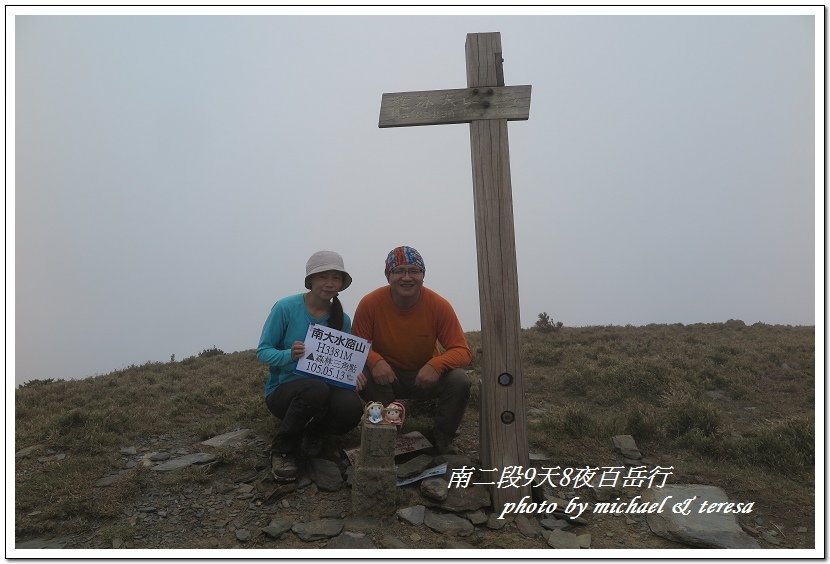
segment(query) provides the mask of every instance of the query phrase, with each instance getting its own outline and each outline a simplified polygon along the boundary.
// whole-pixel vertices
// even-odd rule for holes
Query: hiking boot
[[[307,456],[312,458],[317,457],[323,452],[324,444],[324,440],[322,434],[311,432],[306,432],[301,444],[301,451]]]
[[[435,448],[438,453],[443,455],[447,454],[452,455],[459,454],[459,449],[452,444],[453,437],[436,432],[434,437],[435,441]]]
[[[271,471],[273,478],[277,481],[295,481],[298,477],[298,468],[295,459],[290,455],[283,453],[273,452],[271,455]]]

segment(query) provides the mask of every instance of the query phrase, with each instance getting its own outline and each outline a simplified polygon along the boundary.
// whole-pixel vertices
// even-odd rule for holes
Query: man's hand
[[[440,376],[438,372],[429,364],[425,364],[419,371],[415,379],[415,386],[419,388],[431,388],[437,384]]]
[[[380,385],[390,385],[397,379],[394,371],[388,363],[385,360],[381,360],[375,364],[371,371],[372,378],[374,382]]]
[[[298,361],[304,354],[304,343],[301,341],[293,341],[291,349],[291,355],[292,361]]]

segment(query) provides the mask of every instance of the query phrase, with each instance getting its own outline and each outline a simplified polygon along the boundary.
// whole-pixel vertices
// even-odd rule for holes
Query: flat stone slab
[[[397,477],[402,479],[418,475],[433,465],[433,457],[425,454],[421,454],[408,461],[397,466]]]
[[[239,443],[253,433],[253,429],[242,429],[222,434],[211,438],[201,443],[203,445],[211,447],[219,448]]]
[[[344,531],[351,532],[361,532],[363,533],[375,530],[385,526],[385,520],[378,517],[356,515],[352,515],[345,518],[344,523]]]
[[[440,502],[446,501],[448,494],[448,482],[442,478],[427,478],[421,482],[420,489],[421,494],[427,498]]]
[[[553,517],[541,519],[540,518],[539,522],[545,529],[552,530],[563,530],[573,525],[570,522],[564,519],[560,519]]]
[[[309,461],[309,474],[311,479],[318,487],[321,491],[338,491],[345,483],[340,472],[338,465],[334,462],[326,459],[314,458]]]
[[[294,522],[280,516],[274,516],[268,526],[264,527],[262,530],[265,534],[271,538],[276,539],[280,538],[285,533],[291,530]]]
[[[214,461],[216,459],[215,455],[208,453],[195,453],[176,458],[152,467],[153,470],[162,472],[175,470],[189,466],[199,464],[203,464]]]
[[[466,518],[471,521],[475,525],[480,525],[485,524],[488,520],[488,515],[482,510],[480,509],[475,511],[466,513]]]
[[[504,528],[509,523],[513,522],[514,518],[513,514],[508,515],[501,519],[498,518],[498,512],[490,513],[486,522],[486,528],[494,530],[500,530]]]
[[[425,506],[421,505],[417,505],[399,509],[395,514],[402,520],[412,525],[419,526],[423,524],[426,510]]]
[[[547,537],[549,547],[557,549],[579,549],[581,548],[579,540],[575,534],[559,530],[552,530]]]
[[[470,521],[457,515],[448,513],[438,513],[430,511],[425,511],[424,524],[431,529],[435,531],[443,534],[465,536],[472,534],[474,531],[474,527]]]
[[[346,531],[332,539],[324,548],[329,549],[373,549],[377,548],[369,538],[365,535],[366,534]]]
[[[714,486],[689,484],[691,485],[674,485],[644,490],[642,497],[644,501],[662,503],[667,496],[671,496],[662,512],[647,515],[646,520],[652,531],[659,536],[673,541],[692,546],[708,548],[740,548],[744,549],[761,548],[758,542],[744,531],[737,522],[736,513],[719,511],[708,513],[709,506],[714,503],[728,503],[729,499],[723,490]],[[672,507],[676,504],[695,498],[688,505],[689,515],[672,512]],[[733,504],[732,511],[736,509]]]
[[[520,514],[515,517],[515,525],[521,534],[529,538],[536,538],[540,536],[542,529],[534,517],[530,517]]]
[[[343,531],[344,525],[343,521],[338,519],[321,519],[305,523],[298,523],[294,525],[291,530],[302,540],[308,542],[337,536]]]
[[[474,511],[481,508],[491,506],[491,500],[489,491],[484,485],[472,485],[465,488],[452,487],[448,489],[448,494],[446,500],[441,504],[441,508],[447,510],[455,512],[463,512]]]

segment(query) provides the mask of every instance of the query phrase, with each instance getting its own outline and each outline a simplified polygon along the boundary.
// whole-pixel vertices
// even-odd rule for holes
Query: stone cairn
[[[361,444],[352,485],[352,508],[354,514],[379,517],[393,515],[397,509],[397,474],[394,456],[398,430],[398,426],[394,424],[373,423],[367,418],[363,419],[361,433]]]

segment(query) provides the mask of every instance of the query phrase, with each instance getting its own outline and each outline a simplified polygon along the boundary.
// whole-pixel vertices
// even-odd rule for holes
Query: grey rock
[[[245,529],[236,529],[235,534],[236,538],[241,542],[245,542],[249,540],[251,536],[249,531]]]
[[[293,522],[281,516],[274,516],[268,526],[261,530],[270,538],[277,539],[287,532],[291,530],[293,525]]]
[[[486,523],[488,519],[487,513],[480,509],[473,512],[466,513],[466,518],[471,521],[472,525],[480,525]]]
[[[541,528],[534,517],[530,517],[520,514],[515,517],[515,523],[517,528],[521,534],[529,538],[536,538],[540,536],[541,532]]]
[[[400,519],[412,525],[421,526],[424,522],[426,507],[422,505],[416,505],[409,507],[400,509],[395,513]]]
[[[154,462],[164,461],[170,459],[171,455],[167,452],[154,452],[147,456],[146,458]]]
[[[762,539],[767,542],[774,545],[778,545],[782,544],[782,540],[777,537],[776,531],[764,531],[761,536]]]
[[[340,470],[336,463],[332,461],[324,459],[314,458],[309,461],[309,475],[311,479],[321,491],[337,491],[341,489],[344,483]]]
[[[119,450],[120,454],[127,456],[132,456],[137,454],[137,450],[136,447],[124,447]]]
[[[580,547],[586,549],[590,548],[592,538],[590,533],[584,533],[586,534],[577,535],[576,539]]]
[[[564,509],[568,506],[568,501],[560,497],[546,493],[545,494],[545,499],[548,503],[548,505],[552,504],[556,504],[556,511],[560,511],[564,512]]]
[[[153,466],[153,470],[162,472],[175,470],[193,465],[203,464],[214,461],[216,459],[215,455],[207,453],[195,453],[188,455],[178,457],[158,465]]]
[[[568,532],[557,530],[553,530],[548,534],[547,541],[549,546],[556,549],[580,549],[580,545],[576,535]]]
[[[55,537],[57,538],[48,539],[36,538],[21,542],[15,542],[15,549],[61,549],[65,547],[67,543],[71,541],[71,537]]]
[[[344,531],[363,532],[370,531],[382,527],[384,522],[381,518],[377,517],[357,515],[353,515],[346,518],[344,522]]]
[[[445,463],[447,464],[447,474],[451,474],[452,470],[464,467],[471,468],[476,468],[472,460],[469,456],[459,454],[459,455],[444,454],[436,457],[434,460],[435,465],[439,465]]]
[[[439,513],[427,510],[425,513],[424,524],[431,529],[435,531],[443,534],[465,536],[472,534],[474,531],[474,527],[471,522],[464,518],[454,514],[448,513]]]
[[[15,458],[24,458],[30,455],[34,452],[43,446],[38,444],[23,448],[15,453]]]
[[[429,478],[422,481],[420,485],[420,491],[422,495],[430,499],[441,502],[446,501],[448,494],[448,482],[442,478]]]
[[[242,429],[219,435],[211,438],[202,442],[201,444],[210,447],[219,448],[236,444],[248,437],[254,431],[250,429]]]
[[[58,454],[51,454],[47,456],[39,457],[37,460],[38,462],[43,463],[63,460],[67,457],[65,453],[60,453]]]
[[[346,531],[332,539],[325,547],[327,549],[373,549],[377,547],[372,542],[365,534]]]
[[[643,501],[660,503],[668,496],[672,497],[666,504],[674,504],[689,499],[696,498],[689,505],[690,515],[683,515],[670,511],[657,512],[647,515],[646,520],[651,530],[659,536],[688,545],[709,548],[760,548],[758,542],[742,530],[733,513],[698,513],[703,501],[716,503],[729,501],[725,492],[717,487],[705,485],[670,485],[660,488],[643,490]]]
[[[642,455],[639,450],[634,439],[631,435],[618,435],[611,438],[612,447],[621,453],[625,457],[631,459],[638,460],[642,458]]]
[[[235,481],[239,483],[250,483],[255,481],[259,476],[259,471],[253,470],[244,473],[238,476]]]
[[[512,514],[508,515],[501,519],[498,518],[498,514],[494,512],[489,515],[486,524],[486,528],[494,530],[500,530],[513,521],[514,517]]]
[[[396,537],[390,535],[386,535],[380,539],[381,547],[387,549],[408,549],[409,547],[402,541]]]
[[[404,463],[397,466],[397,475],[400,479],[412,477],[417,475],[433,465],[433,456],[422,454]]]
[[[491,500],[489,490],[484,485],[472,485],[466,488],[449,488],[447,499],[441,504],[441,508],[449,511],[458,512],[464,512],[473,511],[485,507],[490,506]]]
[[[297,523],[293,525],[291,530],[302,540],[308,542],[333,537],[338,535],[342,532],[344,525],[342,520],[334,519],[322,519],[304,523]]]
[[[616,493],[613,489],[609,488],[601,487],[593,487],[591,491],[595,500],[601,502],[610,501]]]

